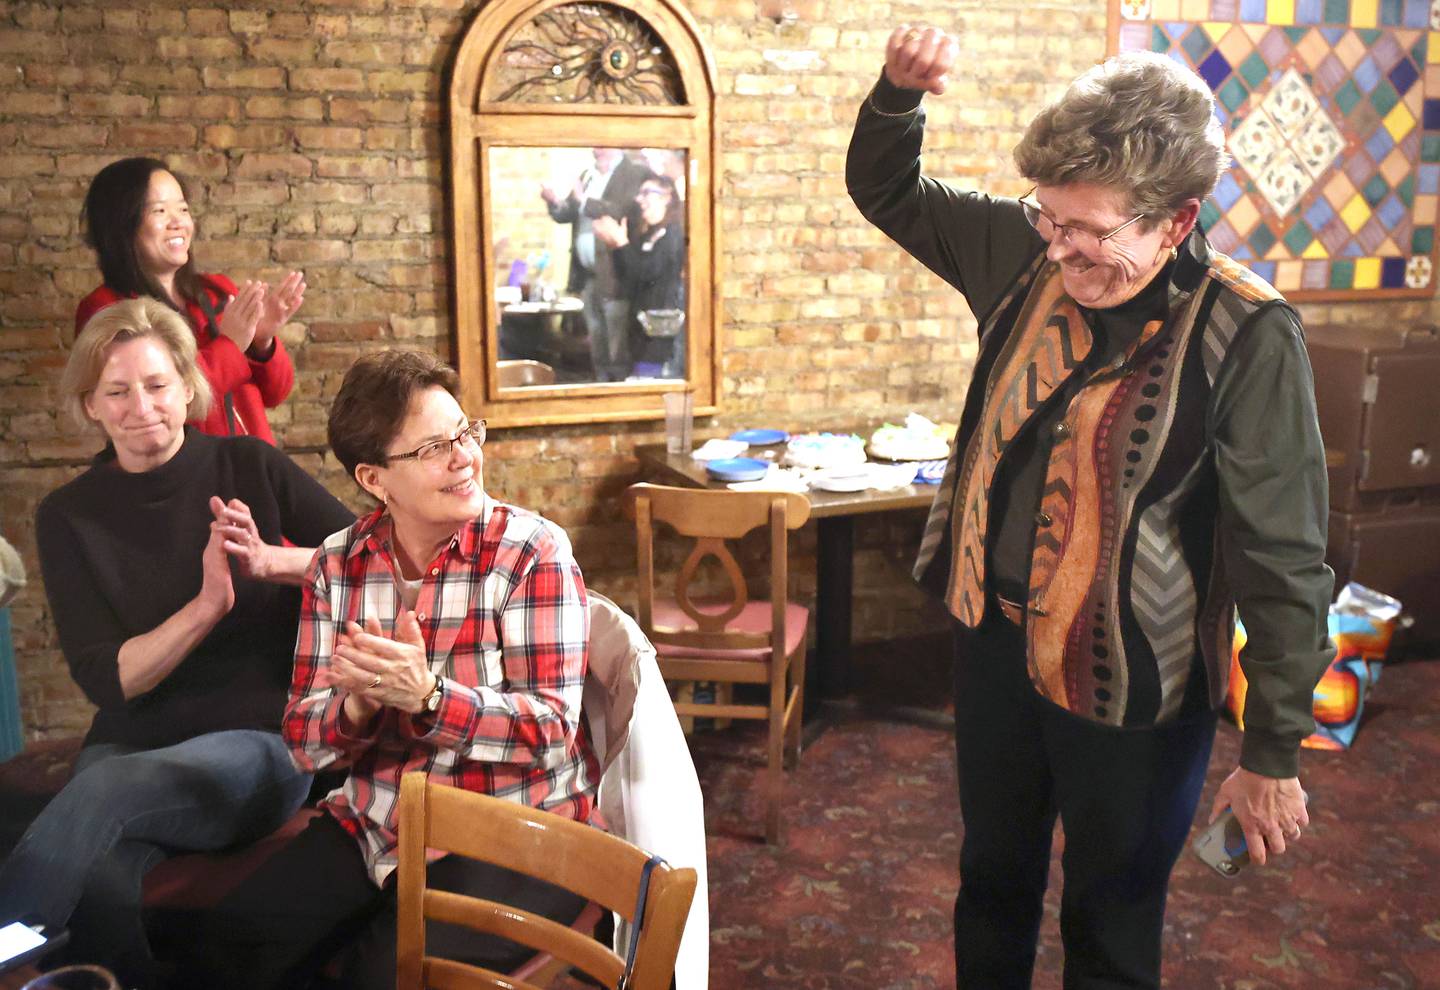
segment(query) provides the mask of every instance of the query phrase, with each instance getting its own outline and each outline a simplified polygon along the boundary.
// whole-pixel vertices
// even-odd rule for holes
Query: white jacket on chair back
[[[703,799],[689,748],[657,665],[654,649],[635,621],[607,598],[587,588],[590,605],[590,669],[585,682],[582,706],[603,771],[599,792],[599,806],[610,832],[664,859],[674,867],[693,867],[698,874],[696,890],[682,937],[675,970],[676,990],[708,990],[709,922]],[[615,947],[623,955],[628,942],[628,926],[618,925]]]

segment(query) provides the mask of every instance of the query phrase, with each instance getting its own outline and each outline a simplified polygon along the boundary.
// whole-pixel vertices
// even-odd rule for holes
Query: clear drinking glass
[[[674,391],[664,393],[663,398],[665,418],[666,445],[667,455],[688,454],[692,448],[693,418],[693,393],[689,391]]]

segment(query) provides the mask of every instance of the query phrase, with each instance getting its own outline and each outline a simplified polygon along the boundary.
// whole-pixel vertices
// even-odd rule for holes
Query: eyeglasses
[[[637,198],[642,197],[658,197],[668,195],[667,191],[662,188],[642,187],[637,194]]]
[[[448,460],[455,445],[468,442],[478,449],[485,443],[487,432],[485,419],[472,420],[471,422],[452,438],[430,441],[409,452],[385,456],[388,462],[412,459],[425,463],[434,463],[444,459]]]
[[[1138,214],[1106,233],[1098,234],[1083,227],[1057,223],[1042,211],[1039,205],[1028,199],[1036,190],[1032,189],[1020,198],[1020,204],[1027,220],[1043,240],[1050,243],[1058,236],[1065,236],[1077,250],[1086,253],[1098,252],[1103,243],[1143,218],[1145,214]]]

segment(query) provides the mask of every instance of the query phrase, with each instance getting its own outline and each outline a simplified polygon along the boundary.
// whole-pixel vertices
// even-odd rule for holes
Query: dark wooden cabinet
[[[1411,638],[1440,642],[1440,334],[1433,326],[1308,326],[1307,341],[1314,371],[1319,421],[1326,448],[1331,509],[1327,558],[1340,584],[1353,580],[1398,598],[1416,622]]]

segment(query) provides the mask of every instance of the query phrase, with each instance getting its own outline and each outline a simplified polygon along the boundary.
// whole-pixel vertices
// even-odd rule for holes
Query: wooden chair
[[[640,483],[629,488],[626,510],[636,520],[640,627],[655,646],[661,673],[670,681],[713,681],[725,687],[739,682],[769,685],[767,704],[731,704],[727,691],[717,691],[717,703],[675,702],[677,715],[765,720],[769,722],[766,839],[771,843],[779,842],[784,763],[794,764],[799,752],[808,608],[787,601],[788,533],[809,520],[809,502],[800,494],[779,492],[745,492],[667,487]],[[766,600],[751,601],[738,562],[727,543],[763,526],[769,528],[769,594]],[[671,596],[656,595],[653,537],[655,523],[665,523],[681,536],[695,541],[676,578]],[[694,598],[691,586],[703,558],[713,555],[729,580],[729,598],[718,601]]]
[[[598,941],[567,926],[494,901],[426,888],[425,855],[427,847],[499,865],[573,891],[633,922],[649,857],[646,852],[597,828],[513,802],[429,782],[423,773],[413,771],[402,778],[399,818],[397,952],[397,990],[492,988],[536,989],[534,984],[490,970],[425,954],[425,919],[432,919],[494,934],[553,956],[577,968],[611,989],[619,986],[627,962]],[[649,872],[643,919],[627,986],[631,990],[668,990],[683,926],[696,884],[695,870],[673,868],[661,862]]]

